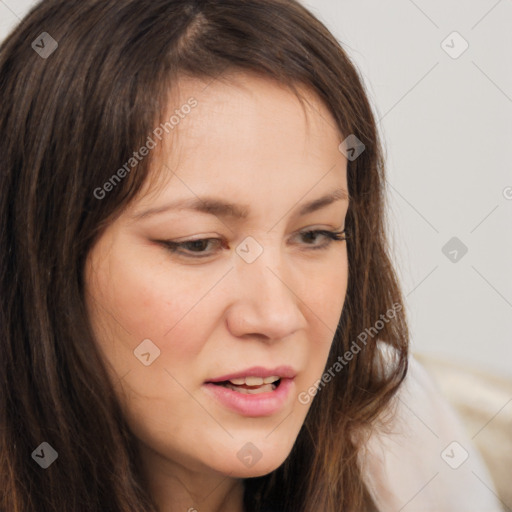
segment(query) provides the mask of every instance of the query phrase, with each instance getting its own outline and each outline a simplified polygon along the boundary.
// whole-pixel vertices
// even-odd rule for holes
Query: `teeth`
[[[234,391],[244,394],[255,394],[269,392],[275,390],[277,386],[274,384],[265,384],[255,389],[244,388],[238,387],[233,385],[228,382],[224,386]]]
[[[245,380],[245,384],[249,386],[260,386],[264,383],[263,378],[259,377],[246,377]]]
[[[230,382],[235,385],[241,385],[246,384],[246,378],[242,377],[240,378],[238,378],[230,379],[229,383]]]
[[[279,376],[272,376],[264,378],[258,377],[254,377],[245,377],[230,379],[229,383],[230,382],[235,385],[241,385],[256,386],[260,386],[264,384],[270,384],[279,380]]]

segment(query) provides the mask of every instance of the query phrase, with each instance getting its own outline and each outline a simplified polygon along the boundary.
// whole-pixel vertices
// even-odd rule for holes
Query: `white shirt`
[[[409,361],[409,371],[393,402],[395,409],[392,426],[392,433],[373,433],[367,445],[360,462],[365,480],[381,512],[503,512],[487,468],[481,456],[465,431],[463,425],[453,409],[443,397],[426,370],[411,355]]]

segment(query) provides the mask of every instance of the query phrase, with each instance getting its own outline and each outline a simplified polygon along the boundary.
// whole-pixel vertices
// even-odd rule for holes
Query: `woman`
[[[385,456],[378,460],[379,436],[394,433],[393,415],[401,418],[399,394],[408,368],[408,335],[401,294],[388,254],[384,229],[384,167],[375,122],[359,74],[331,33],[300,4],[290,0],[47,0],[35,6],[3,44],[0,51],[1,129],[1,381],[1,510],[140,511],[390,511],[401,498],[396,481],[387,481]],[[414,474],[414,463],[403,469]]]

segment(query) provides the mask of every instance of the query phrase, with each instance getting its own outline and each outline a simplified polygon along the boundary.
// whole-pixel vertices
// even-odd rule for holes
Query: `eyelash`
[[[180,251],[190,243],[216,241],[222,243],[222,240],[218,238],[205,238],[203,239],[198,239],[179,242],[175,242],[170,240],[166,241],[157,241],[162,244],[163,244],[165,248],[171,252],[180,254],[186,257],[198,259],[201,258],[206,258],[212,254],[201,252],[196,252],[192,251],[188,253],[184,253]],[[307,230],[298,233],[302,236],[311,234],[322,235],[327,238],[327,242],[321,245],[309,247],[307,250],[324,250],[328,248],[332,245],[332,242],[347,240],[346,230],[339,231],[319,230]]]

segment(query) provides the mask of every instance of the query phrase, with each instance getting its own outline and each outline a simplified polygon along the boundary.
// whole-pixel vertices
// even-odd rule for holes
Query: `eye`
[[[178,255],[193,259],[206,258],[214,254],[216,251],[207,251],[208,247],[215,246],[218,248],[229,248],[224,240],[219,238],[205,238],[203,239],[188,240],[180,242],[169,240],[155,241],[165,246],[164,247],[169,251]],[[340,231],[318,230],[306,230],[298,233],[303,240],[313,240],[314,243],[320,235],[325,239],[323,243],[319,244],[311,243],[305,243],[306,250],[313,250],[326,249],[335,241],[343,241],[347,239],[345,230]]]
[[[308,249],[316,250],[319,249],[326,249],[331,245],[333,241],[343,241],[347,239],[345,230],[340,231],[318,230],[308,230],[298,233],[303,237],[310,240],[312,235],[314,240],[316,240],[318,235],[322,235],[326,239],[324,243],[320,244],[305,244],[309,246],[312,245],[312,247],[308,247]]]
[[[204,250],[211,246],[211,245],[222,246],[223,242],[220,238],[206,238],[202,239],[190,240],[181,242],[167,241],[162,241],[165,247],[170,251],[186,257],[199,258],[203,258],[211,255],[213,252]]]

